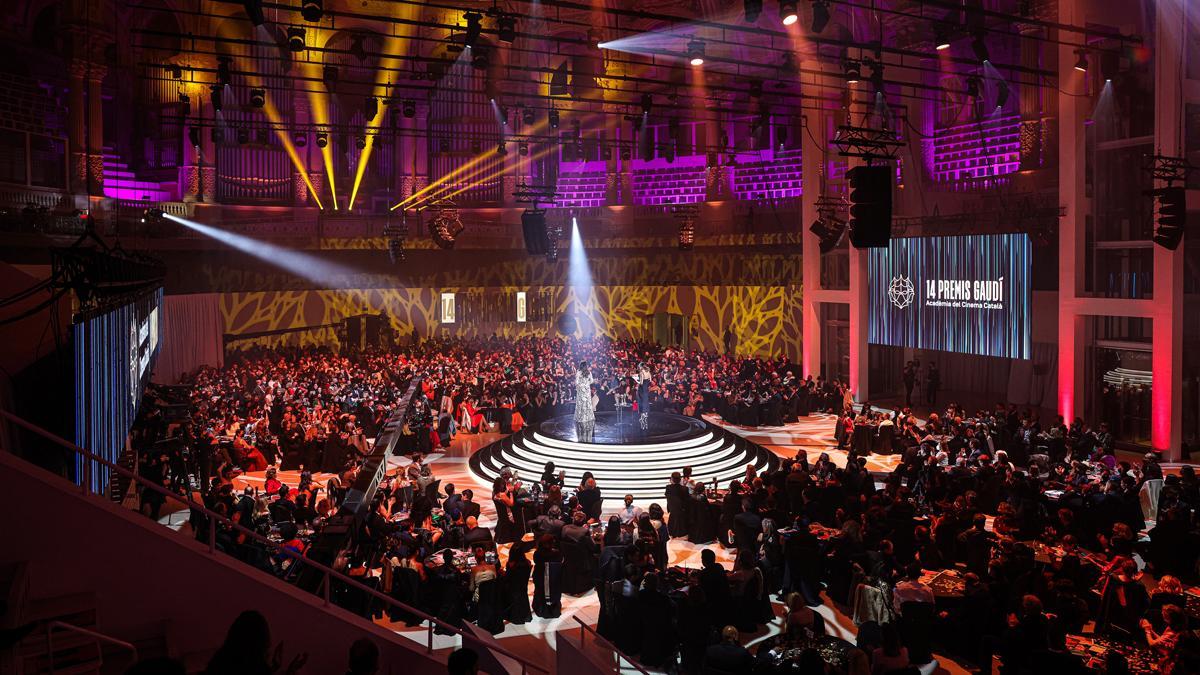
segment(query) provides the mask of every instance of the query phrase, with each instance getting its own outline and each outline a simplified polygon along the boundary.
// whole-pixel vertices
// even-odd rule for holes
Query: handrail
[[[497,652],[520,663],[523,675],[531,669],[549,675],[550,670],[501,646],[486,643],[471,633],[444,622],[416,608],[403,603],[323,564],[283,547],[211,510],[187,497],[175,493],[64,439],[5,410],[0,410],[0,417],[90,460],[96,462],[125,477],[170,499],[183,503],[193,510],[205,514],[208,519],[208,546],[210,554],[216,552],[216,526],[218,522],[230,529],[265,545],[277,553],[293,558],[296,563],[310,566],[324,572],[323,599],[326,606],[330,605],[331,581],[335,579],[404,612],[415,616],[428,623],[427,653],[433,653],[433,631],[439,627],[483,648]],[[84,462],[85,479],[82,483],[82,494],[90,495],[91,462]]]
[[[108,643],[117,646],[130,652],[134,663],[138,662],[138,651],[135,645],[98,632],[60,621],[55,620],[47,622],[46,629],[48,667],[50,674],[55,672],[53,640],[53,630],[59,629],[83,635],[99,641]]]
[[[601,635],[592,627],[588,625],[576,614],[571,617],[580,625],[581,631],[581,647],[587,634],[591,633],[594,641],[598,642],[615,653],[619,657],[617,665],[618,672],[621,670],[619,659],[623,659],[628,662],[630,667],[645,675],[650,675],[648,671],[639,663],[627,655]]]

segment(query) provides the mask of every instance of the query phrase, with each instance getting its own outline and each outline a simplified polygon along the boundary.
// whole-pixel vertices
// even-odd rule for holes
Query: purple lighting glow
[[[799,149],[774,152],[770,150],[761,151],[756,161],[746,161],[740,158],[734,169],[734,194],[738,200],[761,200],[798,197],[802,196],[801,160],[802,154]]]
[[[934,177],[937,182],[952,182],[994,177],[1017,172],[1020,166],[1020,117],[1015,115],[999,115],[979,122],[954,126],[936,130],[934,141]]]

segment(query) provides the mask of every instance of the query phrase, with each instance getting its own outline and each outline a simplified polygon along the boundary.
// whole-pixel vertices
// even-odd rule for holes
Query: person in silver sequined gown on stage
[[[593,381],[589,366],[587,361],[583,361],[579,364],[575,380],[575,409],[574,418],[578,440],[582,442],[592,442],[595,424],[595,416],[592,392],[592,385]]]

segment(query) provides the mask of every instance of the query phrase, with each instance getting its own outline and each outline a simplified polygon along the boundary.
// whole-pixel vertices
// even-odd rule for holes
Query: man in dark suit
[[[714,617],[728,616],[732,603],[730,587],[726,571],[722,565],[717,561],[715,551],[706,547],[702,552],[702,569],[700,573],[700,585],[709,603],[709,609]]]
[[[595,553],[596,545],[591,536],[590,530],[586,527],[587,517],[582,511],[576,510],[572,516],[572,523],[563,526],[561,532],[561,537],[564,542],[569,541],[577,544],[587,551]]]
[[[480,504],[473,502],[473,491],[468,488],[461,491],[461,500],[460,507],[463,518],[474,518],[478,519],[480,515]]]
[[[754,552],[757,548],[757,539],[762,527],[762,519],[754,512],[752,499],[743,499],[741,503],[741,512],[733,518],[733,527],[736,546],[739,552]]]
[[[561,508],[555,505],[549,508],[546,514],[538,516],[532,524],[533,530],[539,537],[545,534],[549,534],[556,539],[561,539],[564,523],[561,518]]]
[[[464,547],[469,550],[478,545],[482,545],[486,549],[491,550],[494,546],[493,536],[489,528],[479,526],[476,518],[472,516],[466,518],[464,532]]]
[[[722,639],[720,643],[711,645],[706,649],[704,663],[704,672],[735,673],[749,673],[753,667],[753,657],[745,647],[739,644],[739,632],[735,626],[725,626],[721,632]]]

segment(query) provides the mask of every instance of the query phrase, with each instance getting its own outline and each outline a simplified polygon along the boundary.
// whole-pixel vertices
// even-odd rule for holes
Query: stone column
[[[80,60],[72,60],[69,67],[68,114],[68,135],[70,158],[70,167],[69,186],[72,192],[79,195],[87,194],[89,190],[87,164],[88,145],[87,130],[87,110],[86,95],[88,64]]]
[[[104,66],[92,63],[87,73],[87,124],[88,171],[90,176],[92,195],[103,195],[103,166],[104,138],[102,82],[107,70]]]

